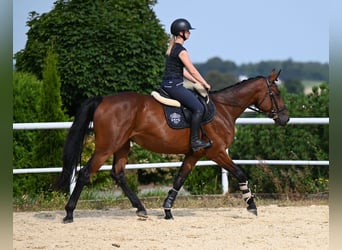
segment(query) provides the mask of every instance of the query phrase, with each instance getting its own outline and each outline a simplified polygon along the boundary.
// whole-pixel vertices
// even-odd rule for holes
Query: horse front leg
[[[172,208],[177,196],[180,189],[183,185],[189,173],[183,172],[184,171],[179,171],[175,179],[173,186],[173,188],[169,190],[168,194],[164,201],[163,206],[165,214],[165,219],[173,219],[173,216],[171,212],[171,208]]]
[[[79,172],[76,183],[75,187],[65,207],[66,213],[66,215],[63,220],[64,223],[69,223],[73,222],[73,212],[76,207],[78,201],[82,191],[85,185],[89,183],[92,175],[97,172],[104,162],[109,156],[110,154],[107,152],[96,152],[98,153],[94,153],[87,163]]]
[[[191,171],[196,162],[197,162],[198,158],[187,156],[184,160],[180,169],[177,175],[174,180],[173,187],[173,188],[169,190],[168,194],[164,201],[163,206],[165,214],[165,219],[170,220],[168,219],[173,219],[173,216],[171,212],[171,208],[172,208],[177,196],[179,191],[183,185],[187,177]]]
[[[257,216],[257,208],[254,201],[254,196],[251,191],[251,190],[248,186],[248,182],[247,180],[244,182],[240,182],[239,185],[240,189],[242,192],[243,198],[245,202],[246,202],[248,206],[247,207],[247,211],[248,211]]]
[[[226,152],[225,149],[219,156],[217,159],[213,159],[219,166],[225,169],[231,173],[239,182],[239,187],[242,192],[242,196],[247,205],[247,211],[248,211],[257,216],[257,208],[254,201],[254,195],[253,195],[251,190],[248,186],[248,182],[246,176],[240,167],[239,167],[234,163]]]

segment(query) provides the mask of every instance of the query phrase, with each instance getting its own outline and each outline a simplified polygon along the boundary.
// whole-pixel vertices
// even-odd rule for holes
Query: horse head
[[[285,125],[288,123],[289,119],[287,108],[281,96],[281,94],[277,85],[275,82],[277,81],[280,74],[281,70],[277,72],[273,69],[269,75],[268,78],[265,78],[266,86],[267,87],[265,96],[264,97],[256,106],[261,110],[262,110],[271,118],[275,121],[276,125]]]

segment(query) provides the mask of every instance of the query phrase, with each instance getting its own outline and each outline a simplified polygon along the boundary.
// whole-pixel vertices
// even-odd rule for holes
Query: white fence
[[[72,126],[72,122],[45,122],[43,123],[14,123],[13,125],[13,129],[16,130],[30,130],[51,129],[68,129]],[[293,124],[312,124],[310,125],[318,124],[325,125],[329,124],[329,118],[323,117],[319,117],[315,118],[291,118],[288,124],[290,125]],[[236,120],[236,124],[247,124],[251,125],[256,124],[274,124],[273,120],[269,118],[239,118]]]
[[[329,166],[329,161],[326,160],[322,161],[300,160],[234,160],[234,164],[251,165],[265,164],[270,165],[316,165],[314,166],[322,165]],[[13,124],[13,130],[29,130],[52,129],[69,129],[73,122],[46,122],[44,123],[17,123]],[[181,166],[182,162],[168,162],[164,163],[156,163],[134,164],[127,164],[126,169],[137,169],[156,168],[179,167]],[[291,118],[288,124],[290,125],[294,124],[319,125],[329,125],[329,118],[319,118]],[[21,174],[44,173],[52,173],[61,172],[62,168],[57,167],[55,168],[37,168],[17,169],[13,169],[13,174]],[[274,120],[267,118],[238,118],[235,124],[273,124]],[[222,168],[222,185],[223,193],[227,193],[229,184],[228,181],[228,172]],[[203,166],[216,165],[216,163],[212,161],[198,161],[196,166]],[[113,167],[110,165],[103,165],[99,170],[109,170]],[[75,183],[72,183],[70,189],[72,192]]]

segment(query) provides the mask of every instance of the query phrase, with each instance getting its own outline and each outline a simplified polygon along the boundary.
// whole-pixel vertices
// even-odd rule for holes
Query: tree
[[[291,59],[283,61],[272,60],[266,61],[261,61],[257,63],[252,63],[242,64],[238,67],[234,62],[228,61],[224,61],[217,57],[209,59],[206,63],[199,63],[195,64],[196,66],[203,75],[205,75],[210,71],[218,71],[222,73],[228,73],[236,75],[246,75],[252,77],[260,75],[267,76],[273,68],[281,69],[283,72],[280,78],[285,81],[293,79],[311,80],[320,81],[327,81],[329,78],[329,67],[328,63],[319,63],[311,62],[301,63],[292,61]]]
[[[62,110],[62,102],[60,94],[60,85],[61,87],[60,79],[57,72],[57,55],[51,51],[48,52],[43,70],[43,84],[38,98],[39,108],[39,118],[40,122],[65,121],[67,119]],[[33,151],[32,165],[35,167],[45,167],[43,168],[62,166],[62,158],[63,146],[66,134],[66,131],[62,130],[40,130],[37,134]],[[40,181],[36,183],[35,190],[38,191],[42,190],[47,191],[54,181],[55,175],[51,174],[45,174],[41,176],[36,176]]]
[[[214,70],[223,73],[236,73],[237,69],[237,67],[235,63],[231,61],[222,61],[219,57],[215,57],[210,59],[205,63],[195,64],[199,71],[204,75],[206,75],[209,71]]]
[[[18,71],[32,72],[41,79],[42,75],[42,67],[46,52],[51,45],[59,56],[57,64],[62,86],[61,91],[63,102],[69,114],[74,114],[81,103],[90,96],[111,94],[120,91],[131,90],[148,93],[159,85],[164,67],[164,56],[168,38],[151,7],[157,2],[153,0],[134,0],[130,1],[110,0],[72,0],[68,1],[60,0],[55,2],[54,9],[48,13],[40,15],[34,12],[30,13],[30,17],[27,23],[29,27],[27,44],[24,49],[16,54],[16,67]]]
[[[37,96],[39,96],[41,84],[43,84],[33,75],[28,73],[14,72],[13,77],[13,122],[17,123],[34,122],[39,122],[38,115],[38,109]],[[27,168],[32,167],[31,160],[33,156],[32,148],[34,147],[37,131],[21,131],[15,130],[13,133],[13,168]],[[13,175],[13,196],[19,195],[22,196],[24,192],[21,191],[30,189],[28,182],[30,177],[25,175]]]
[[[218,71],[214,70],[211,70],[210,72],[209,70],[205,76],[206,80],[212,85],[212,89],[210,90],[217,90],[222,89],[238,82],[238,78],[233,74],[229,73],[222,73]]]
[[[38,108],[37,97],[40,91],[41,83],[34,75],[28,73],[14,72],[13,77],[13,123],[38,122],[39,120],[37,115],[38,113]],[[32,150],[34,143],[34,137],[37,131],[17,131],[17,130],[13,132],[13,164],[15,168],[30,167],[30,160],[32,156]]]
[[[296,80],[292,80],[290,79],[284,82],[284,84],[286,89],[288,93],[297,93],[299,94],[304,92],[304,87],[302,83],[300,82],[302,81]]]
[[[56,69],[57,56],[49,50],[43,70],[43,80],[39,81],[36,77],[28,73],[14,72],[13,87],[14,100],[13,104],[14,122],[40,122],[63,121],[67,120],[61,108],[62,104],[60,93],[60,80]],[[13,139],[14,148],[13,153],[13,164],[15,168],[46,167],[52,167],[61,166],[61,158],[63,145],[65,137],[65,131],[55,130],[41,130],[39,131],[15,131]],[[13,192],[14,196],[20,196],[30,193],[34,194],[41,191],[47,191],[50,186],[53,182],[54,174],[36,174],[34,175],[16,175],[13,179]]]

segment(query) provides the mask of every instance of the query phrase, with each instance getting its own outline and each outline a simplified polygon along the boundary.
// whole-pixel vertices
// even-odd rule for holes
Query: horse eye
[[[280,94],[280,92],[278,88],[277,87],[276,85],[273,89],[275,95],[279,96]]]

